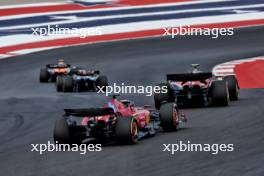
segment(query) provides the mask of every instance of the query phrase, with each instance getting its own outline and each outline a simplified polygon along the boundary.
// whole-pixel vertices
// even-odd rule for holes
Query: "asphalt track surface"
[[[230,60],[264,55],[264,28],[252,28],[236,31],[234,37],[222,37],[218,39],[211,39],[207,37],[180,37],[176,39],[164,38],[156,38],[78,46],[47,51],[8,59],[0,61],[0,167],[1,173],[7,176],[20,175],[34,175],[42,176],[59,175],[122,176],[126,175],[131,176],[139,175],[144,176],[173,176],[177,175],[190,176],[216,176],[228,175],[259,176],[264,174],[264,137],[263,133],[264,127],[264,89],[248,89],[242,90],[240,95],[241,99],[237,102],[232,102],[230,106],[225,108],[206,108],[184,109],[189,119],[188,128],[170,133],[160,133],[155,137],[141,141],[136,145],[131,146],[113,145],[103,147],[103,152],[92,152],[82,155],[76,152],[50,152],[43,155],[31,152],[31,144],[44,143],[52,139],[52,133],[55,120],[62,114],[64,108],[98,106],[107,100],[104,96],[93,93],[70,93],[66,94],[56,93],[54,84],[42,84],[38,82],[39,69],[47,63],[54,63],[57,59],[62,57],[72,64],[86,66],[92,69],[99,69],[109,77],[109,82],[113,82],[140,85],[153,85],[165,79],[165,74],[186,71],[191,63],[201,63],[203,70],[210,70],[214,65]],[[220,153],[216,156],[206,152],[179,152],[172,156],[168,153],[162,152],[163,144],[177,143],[181,140],[195,143],[223,144],[233,143],[236,151],[228,153]],[[147,97],[143,95],[130,95],[124,97],[135,101],[137,105],[153,104],[153,97]]]

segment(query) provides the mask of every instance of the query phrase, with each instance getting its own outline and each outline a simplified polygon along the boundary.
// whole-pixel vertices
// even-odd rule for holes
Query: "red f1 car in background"
[[[185,115],[177,107],[175,103],[166,103],[162,104],[159,111],[149,109],[147,106],[143,107],[136,107],[132,101],[126,100],[118,100],[115,95],[114,95],[106,105],[101,108],[75,109],[65,109],[65,113],[62,118],[58,119],[56,122],[54,130],[54,141],[61,143],[80,143],[85,140],[96,140],[100,142],[113,141],[117,141],[122,143],[131,144],[137,143],[139,139],[149,136],[153,136],[160,127],[165,131],[172,131],[177,129],[181,123],[185,123],[187,121]]]
[[[235,75],[228,75],[220,77],[216,77],[210,72],[203,72],[199,71],[199,64],[192,64],[192,68],[193,68],[191,73],[175,74],[167,74],[167,82],[158,84],[158,86],[163,87],[163,86],[167,87],[167,93],[159,93],[154,95],[155,106],[158,110],[164,102],[174,102],[178,105],[191,105],[199,103],[205,106],[211,105],[218,106],[228,106],[230,100],[234,101],[238,100],[239,87],[237,79]]]

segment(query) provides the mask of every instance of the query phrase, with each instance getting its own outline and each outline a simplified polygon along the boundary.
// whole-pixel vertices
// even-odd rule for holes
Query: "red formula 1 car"
[[[134,103],[128,100],[119,100],[114,96],[107,104],[101,108],[77,109],[65,109],[65,113],[62,118],[58,119],[55,125],[54,132],[54,141],[61,143],[80,143],[84,141],[95,140],[100,142],[117,141],[128,144],[133,144],[143,137],[154,135],[160,126],[165,131],[169,131],[176,130],[180,124],[186,122],[186,117],[177,107],[175,103],[165,103],[160,107],[160,111],[152,110],[147,107],[135,107]]]
[[[180,105],[186,105],[201,104],[205,106],[211,105],[224,106],[228,106],[230,100],[234,101],[238,100],[238,96],[239,90],[238,82],[235,75],[228,75],[220,77],[213,76],[212,72],[203,72],[199,71],[199,64],[192,64],[193,70],[189,73],[177,74],[167,74],[167,83],[160,83],[159,86],[163,87],[163,86],[167,87],[168,93],[160,93],[154,95],[155,105],[157,109],[161,106],[163,102],[174,102]]]

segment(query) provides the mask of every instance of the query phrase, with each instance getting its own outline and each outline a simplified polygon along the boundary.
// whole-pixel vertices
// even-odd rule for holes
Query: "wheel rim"
[[[135,121],[133,121],[131,125],[131,136],[133,141],[136,141],[138,137],[138,129],[137,125]]]

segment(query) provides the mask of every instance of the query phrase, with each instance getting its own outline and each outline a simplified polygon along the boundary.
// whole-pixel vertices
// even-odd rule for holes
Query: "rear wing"
[[[64,65],[66,66],[60,66],[56,64],[47,64],[46,67],[49,68],[68,68],[72,66],[69,64]]]
[[[77,75],[84,76],[88,76],[99,75],[100,73],[100,71],[98,70],[91,70],[93,71],[89,70],[86,70],[88,73],[89,74],[81,74],[80,75],[79,70],[84,70],[83,68],[73,68],[75,69],[71,69],[72,73]]]
[[[86,116],[88,117],[92,117],[108,115],[114,114],[114,110],[111,108],[90,108],[86,109],[64,109],[66,117],[67,116],[71,115],[73,116],[82,117]]]
[[[211,78],[213,76],[211,72],[204,72],[200,73],[192,73],[176,74],[167,74],[167,81],[196,81],[205,80]]]

